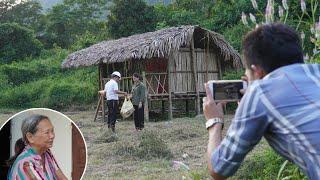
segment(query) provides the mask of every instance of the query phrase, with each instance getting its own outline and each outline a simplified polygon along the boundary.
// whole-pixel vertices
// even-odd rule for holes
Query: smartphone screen
[[[214,99],[217,100],[218,100],[237,101],[241,99],[242,95],[240,92],[240,90],[244,88],[245,85],[243,81],[241,80],[213,80],[208,82],[209,86],[210,89]]]

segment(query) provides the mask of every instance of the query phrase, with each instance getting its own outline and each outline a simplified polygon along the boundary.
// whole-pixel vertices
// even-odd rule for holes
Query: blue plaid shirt
[[[240,103],[226,136],[212,154],[211,161],[214,171],[219,174],[225,176],[230,176],[234,174],[240,165],[246,155],[260,140],[264,136],[273,149],[281,155],[298,165],[305,174],[311,179],[320,179],[320,64],[294,64],[279,68],[272,72],[262,79],[253,82],[248,89]]]

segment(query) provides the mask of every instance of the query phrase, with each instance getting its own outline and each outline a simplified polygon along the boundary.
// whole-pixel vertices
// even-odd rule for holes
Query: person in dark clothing
[[[134,107],[135,111],[134,112],[134,119],[135,127],[137,131],[141,131],[144,127],[144,111],[145,93],[145,85],[141,82],[142,78],[141,77],[138,73],[134,73],[132,77],[134,84],[132,88],[132,103]]]

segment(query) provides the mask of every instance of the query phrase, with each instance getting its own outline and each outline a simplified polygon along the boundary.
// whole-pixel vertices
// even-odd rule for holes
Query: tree
[[[129,36],[134,34],[138,34],[155,30],[156,24],[156,15],[153,6],[149,6],[142,0],[113,0],[111,6],[109,7],[110,13],[108,16],[108,30],[111,36],[117,38]]]
[[[42,49],[42,44],[36,39],[34,34],[33,31],[25,27],[20,26],[16,23],[3,23],[5,24],[0,24],[0,63],[9,63],[14,60],[18,60],[22,58],[24,58],[28,56],[35,56],[39,55]]]
[[[14,0],[5,0],[0,2],[0,23],[16,23],[34,30],[35,32],[39,32],[43,29],[44,21],[44,16],[42,13],[42,7],[40,3],[38,1],[34,0],[26,1],[22,1],[18,3],[20,1]]]
[[[7,12],[10,8],[11,8],[16,4],[16,0],[4,0],[0,1],[0,19],[2,19],[2,18]]]
[[[65,0],[62,4],[58,4],[52,7],[47,16],[48,20],[45,37],[45,41],[50,44],[56,43],[59,47],[60,46],[64,48],[69,48],[75,41],[77,37],[83,35],[87,32],[94,34],[98,36],[104,33],[105,29],[105,23],[103,19],[104,13],[106,9],[106,1],[96,0],[89,1],[83,0]]]
[[[167,5],[159,4],[155,5],[156,12],[158,19],[157,29],[161,29],[161,28],[170,26],[191,25],[199,25],[203,27],[209,28],[208,23],[212,18],[212,10],[216,2],[213,0],[174,0],[171,4]]]

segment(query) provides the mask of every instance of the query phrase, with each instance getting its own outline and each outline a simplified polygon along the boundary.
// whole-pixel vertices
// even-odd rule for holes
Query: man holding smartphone
[[[210,173],[214,179],[224,179],[234,174],[239,167],[245,156],[260,140],[264,136],[274,150],[282,156],[299,166],[302,172],[310,179],[320,179],[320,64],[304,64],[303,59],[303,54],[299,36],[296,32],[287,26],[282,24],[271,24],[267,25],[263,25],[248,33],[243,41],[244,64],[246,69],[246,74],[250,84],[238,107],[234,118],[224,139],[221,134],[223,125],[223,112],[220,104],[216,104],[207,84],[206,89],[207,96],[204,100],[203,107],[205,116],[207,120],[206,126],[209,133],[209,139],[207,152],[208,160],[208,166]]]

